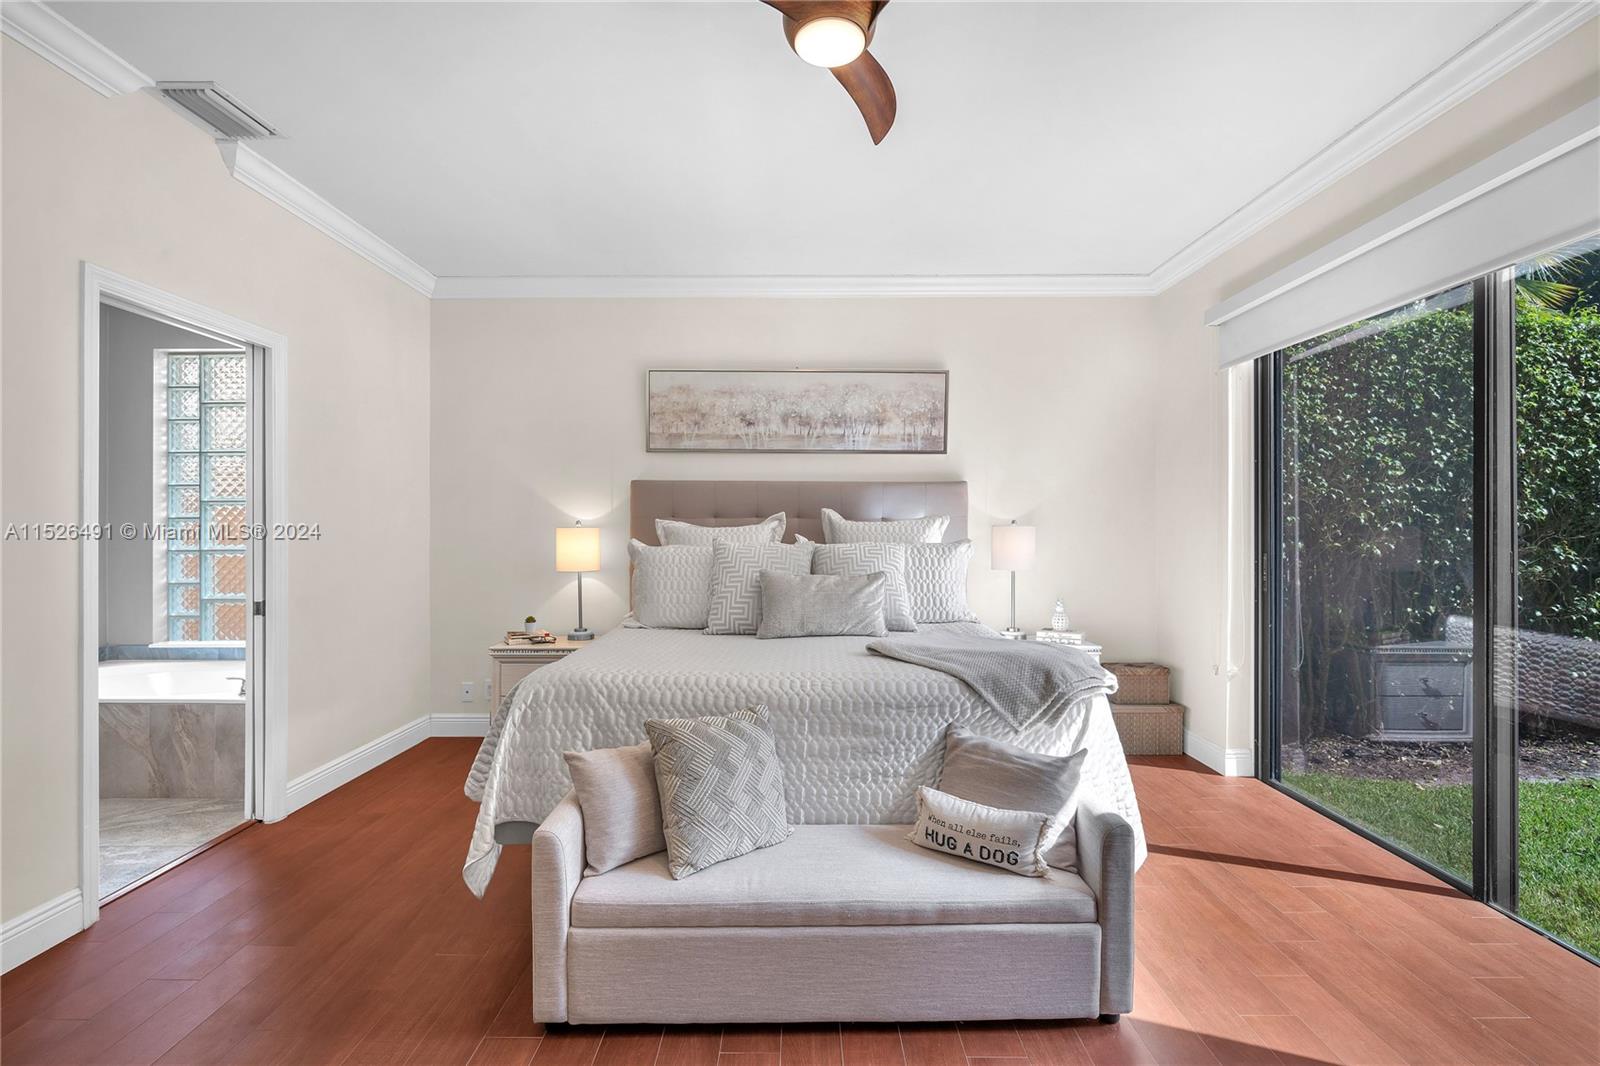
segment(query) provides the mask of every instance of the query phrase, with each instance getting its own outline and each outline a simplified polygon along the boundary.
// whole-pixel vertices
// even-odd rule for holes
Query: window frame
[[[1518,717],[1515,702],[1496,702],[1496,664],[1492,646],[1495,632],[1517,624],[1515,263],[1473,278],[1473,541],[1472,844],[1471,881],[1371,831],[1281,781],[1281,678],[1283,518],[1283,429],[1281,400],[1287,345],[1252,361],[1255,389],[1254,493],[1255,497],[1256,777],[1278,792],[1314,810],[1586,960],[1600,964],[1596,958],[1518,914]]]

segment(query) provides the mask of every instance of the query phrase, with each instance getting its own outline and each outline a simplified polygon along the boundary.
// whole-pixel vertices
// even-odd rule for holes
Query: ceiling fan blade
[[[850,95],[861,112],[874,144],[880,143],[893,125],[896,116],[897,104],[894,88],[887,74],[869,52],[864,52],[848,65],[832,69],[832,73]]]
[[[805,0],[761,0],[798,24],[824,17],[841,17],[854,22],[866,30],[888,0]]]

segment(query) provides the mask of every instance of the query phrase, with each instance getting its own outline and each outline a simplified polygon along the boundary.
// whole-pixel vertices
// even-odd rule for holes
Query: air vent
[[[213,82],[158,82],[156,88],[170,101],[192,115],[222,138],[233,140],[257,139],[275,137],[278,133],[229,96]]]

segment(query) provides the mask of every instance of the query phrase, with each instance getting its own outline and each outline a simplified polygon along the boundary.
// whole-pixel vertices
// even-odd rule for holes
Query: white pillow
[[[650,628],[705,629],[708,621],[712,559],[712,545],[649,546],[635,539],[629,542],[629,554],[633,564],[632,593],[634,617],[641,626]]]
[[[906,545],[891,543],[859,543],[855,544],[824,544],[816,546],[812,560],[812,573],[820,575],[853,577],[884,573],[886,580],[883,596],[883,613],[885,623],[889,631],[916,631],[906,581]]]
[[[707,545],[719,540],[746,542],[776,542],[782,539],[787,523],[786,513],[779,512],[756,524],[740,526],[704,526],[682,521],[657,518],[655,525],[658,539],[662,546]]]
[[[906,545],[906,583],[914,623],[921,624],[976,620],[967,600],[967,575],[974,547],[969,539],[950,543]]]
[[[900,520],[876,521],[847,520],[830,508],[822,508],[821,513],[825,541],[829,543],[936,543],[941,540],[950,522],[950,516],[942,515]]]
[[[1054,816],[1040,812],[1015,811],[986,806],[948,794],[923,785],[917,794],[917,820],[907,838],[921,847],[982,863],[1025,876],[1042,877],[1049,872],[1043,854],[1060,833],[1061,824]]]

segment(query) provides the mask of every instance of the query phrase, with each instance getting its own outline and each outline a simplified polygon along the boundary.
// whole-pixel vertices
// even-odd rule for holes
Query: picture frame
[[[947,455],[949,376],[948,370],[705,369],[701,370],[648,370],[646,385],[646,447],[648,452],[834,453]]]

